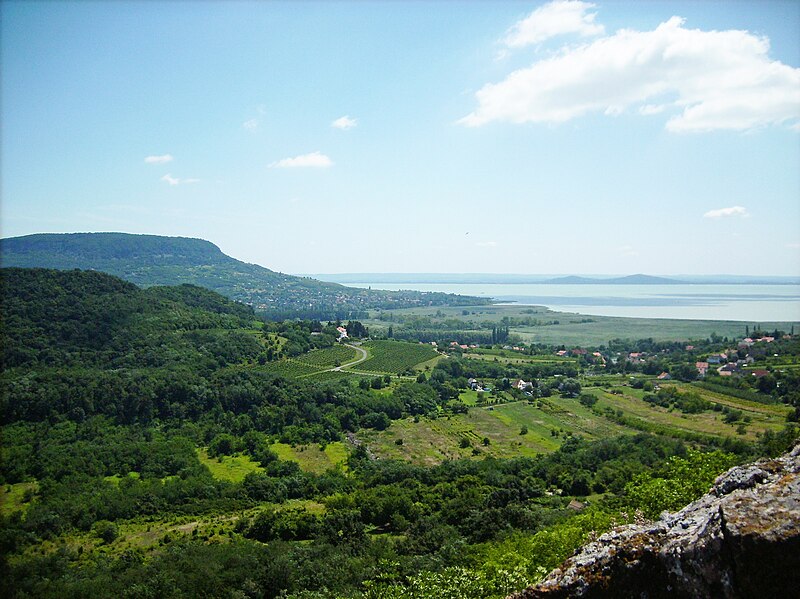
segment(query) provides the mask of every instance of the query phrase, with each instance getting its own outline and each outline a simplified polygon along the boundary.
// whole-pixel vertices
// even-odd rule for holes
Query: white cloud
[[[800,249],[800,243],[787,243],[786,246],[789,249]]]
[[[271,168],[284,168],[307,167],[324,168],[332,166],[334,164],[329,157],[317,151],[311,153],[290,158],[286,158],[272,163],[268,166]]]
[[[259,120],[254,118],[246,121],[242,124],[242,128],[249,130],[254,130],[258,128],[259,124]]]
[[[617,252],[624,257],[634,257],[639,255],[637,250],[632,246],[628,245],[624,245],[617,248]]]
[[[658,114],[664,111],[668,107],[662,104],[660,105],[647,104],[639,107],[639,114],[646,116]]]
[[[164,164],[170,162],[174,159],[172,155],[168,154],[162,155],[153,155],[145,157],[144,162],[148,164]]]
[[[336,128],[342,130],[347,130],[353,128],[357,126],[357,119],[352,118],[346,115],[335,120],[331,123],[331,127]]]
[[[556,36],[574,33],[584,37],[604,34],[604,26],[593,23],[597,13],[586,14],[588,10],[595,7],[595,4],[571,0],[556,0],[540,7],[533,11],[529,16],[513,25],[508,31],[503,41],[507,47],[517,48],[539,43]]]
[[[496,247],[500,244],[496,241],[485,241],[483,242],[477,242],[475,245],[479,247]]]
[[[704,218],[711,218],[713,219],[731,217],[748,217],[749,215],[745,207],[739,206],[730,207],[711,210],[703,214]]]
[[[169,173],[160,178],[161,180],[167,182],[171,186],[176,186],[182,184],[190,184],[199,183],[201,180],[197,178],[192,178],[182,179],[174,177]]]
[[[651,31],[622,30],[578,47],[564,47],[558,54],[535,62],[529,67],[512,72],[502,82],[486,85],[476,93],[478,108],[458,122],[468,126],[478,126],[495,121],[518,123],[561,123],[592,113],[617,114],[632,107],[644,114],[653,114],[656,105],[676,112],[665,124],[671,132],[690,132],[722,129],[745,130],[782,123],[795,129],[800,118],[800,69],[769,59],[769,40],[743,30],[707,31],[685,28],[683,19],[675,16]]]

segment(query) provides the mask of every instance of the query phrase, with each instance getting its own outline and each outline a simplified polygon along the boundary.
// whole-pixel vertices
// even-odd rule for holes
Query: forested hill
[[[450,294],[407,291],[396,292],[358,289],[275,272],[258,265],[245,263],[228,256],[212,243],[199,239],[118,233],[76,233],[72,234],[37,234],[0,240],[0,260],[3,267],[12,267],[97,270],[115,275],[140,286],[193,284],[204,287],[251,306],[258,312],[276,319],[297,317],[323,319],[361,317],[366,309],[391,308],[438,305],[462,305],[487,303],[486,299],[461,296]]]
[[[252,309],[201,287],[189,285],[143,289],[111,275],[94,271],[5,268],[0,271],[0,315],[2,319],[0,365],[3,369],[23,366],[27,367],[94,366],[156,366],[180,355],[192,344],[189,337],[178,337],[177,331],[234,330],[253,327],[255,319]],[[228,336],[225,342],[255,345],[249,336],[241,334],[236,338]]]

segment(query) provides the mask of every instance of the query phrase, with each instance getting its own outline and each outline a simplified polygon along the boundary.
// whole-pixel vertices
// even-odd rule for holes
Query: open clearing
[[[216,458],[210,457],[205,449],[198,449],[197,453],[199,461],[208,468],[212,475],[219,480],[224,480],[232,482],[241,482],[247,474],[263,470],[258,463],[254,461],[245,455],[223,456]]]
[[[327,470],[335,468],[340,465],[344,466],[348,456],[347,448],[343,442],[328,443],[322,450],[318,444],[300,445],[293,446],[283,443],[274,443],[269,446],[278,456],[282,460],[297,462],[304,471],[320,474]]]
[[[712,411],[690,414],[649,404],[626,388],[620,387],[621,394],[613,394],[598,388],[584,390],[598,397],[596,408],[601,409],[608,408],[617,411],[641,424],[642,430],[651,430],[680,436],[681,432],[695,433],[720,437],[737,437],[736,431],[737,423],[733,425],[723,422],[723,413]],[[692,391],[698,391],[704,399],[740,410],[752,420],[746,425],[747,433],[742,437],[754,441],[756,433],[767,430],[778,431],[785,425],[788,408],[754,403],[692,387]]]

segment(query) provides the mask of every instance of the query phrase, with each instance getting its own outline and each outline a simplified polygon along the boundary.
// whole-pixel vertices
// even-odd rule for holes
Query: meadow
[[[551,310],[543,306],[507,305],[492,305],[488,306],[432,307],[377,311],[370,313],[371,319],[364,321],[373,329],[386,331],[391,324],[395,332],[403,332],[410,322],[419,324],[420,317],[434,329],[453,333],[460,332],[485,333],[493,324],[500,325],[509,322],[510,333],[526,343],[573,346],[594,346],[608,343],[612,339],[640,339],[651,338],[657,341],[673,341],[710,338],[713,334],[722,337],[743,337],[747,323],[728,320],[692,320],[598,316]],[[789,330],[794,322],[765,322],[759,324],[766,330],[778,329]]]

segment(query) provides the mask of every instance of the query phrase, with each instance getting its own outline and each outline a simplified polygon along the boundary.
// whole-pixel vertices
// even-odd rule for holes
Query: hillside
[[[741,399],[687,384],[658,393],[674,400],[672,408],[649,402],[626,373],[581,377],[582,395],[565,396],[570,377],[580,376],[581,360],[503,350],[441,353],[428,345],[381,338],[337,343],[337,327],[312,321],[260,322],[248,308],[197,286],[141,288],[103,272],[11,268],[0,270],[0,439],[0,597],[266,597],[350,599],[428,597],[499,599],[537,582],[593,535],[625,521],[639,509],[650,518],[700,497],[719,473],[750,455],[777,454],[794,438],[795,429],[780,431],[789,407]],[[716,401],[736,407],[744,433],[732,440],[733,421],[708,406]],[[543,392],[535,398],[507,385],[522,375]],[[481,392],[467,388],[469,375],[486,385]]]
[[[733,468],[717,479],[708,494],[674,514],[666,513],[655,523],[629,525],[607,533],[588,545],[553,572],[540,584],[508,599],[632,597],[794,597],[800,585],[800,559],[797,551],[800,546],[800,444],[793,451],[779,458]]]
[[[262,346],[242,330],[252,329],[257,320],[251,309],[198,286],[154,287],[145,290],[118,278],[101,272],[6,268],[0,271],[0,315],[2,319],[0,361],[2,368],[71,367],[92,367],[157,366],[190,362],[196,366],[198,357],[214,352],[211,338],[200,336],[199,331],[210,331],[226,344],[239,345],[243,355],[253,356],[261,352]]]
[[[193,284],[204,287],[251,306],[258,312],[273,318],[300,317],[324,319],[358,317],[367,309],[423,306],[481,304],[488,300],[440,293],[375,291],[355,288],[275,272],[259,265],[245,263],[228,256],[212,243],[199,239],[118,233],[75,233],[71,234],[37,234],[0,240],[0,260],[3,267],[9,267],[98,270],[115,275],[140,286]]]

